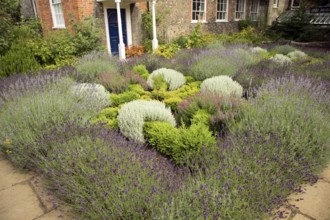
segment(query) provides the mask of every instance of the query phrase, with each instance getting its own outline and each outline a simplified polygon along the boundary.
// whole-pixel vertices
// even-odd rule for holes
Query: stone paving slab
[[[42,181],[40,177],[33,177],[30,182],[35,192],[39,198],[39,199],[46,210],[46,212],[50,212],[51,211],[55,208],[56,198],[48,191],[43,187],[42,186]]]
[[[328,181],[330,184],[330,163],[327,168],[321,173],[320,177],[326,181]]]
[[[31,220],[36,218],[44,214],[43,210],[40,206],[39,200],[32,189],[28,183],[23,184],[19,184],[4,190],[0,191],[0,219],[7,220]]]
[[[18,171],[18,170],[13,168],[12,164],[7,160],[0,160],[0,191],[12,186],[15,184],[28,180],[31,178],[31,174],[27,172],[22,171]]]
[[[289,198],[290,202],[288,202],[298,208],[299,212],[318,220],[330,220],[330,184],[324,181],[320,180],[316,184],[312,185],[308,185],[303,187],[305,193],[292,195]]]
[[[42,216],[35,219],[36,220],[70,220],[72,219],[65,215],[64,217],[63,211],[62,213],[60,210],[54,210]]]
[[[311,219],[300,214],[298,214],[294,216],[292,220],[311,220]]]

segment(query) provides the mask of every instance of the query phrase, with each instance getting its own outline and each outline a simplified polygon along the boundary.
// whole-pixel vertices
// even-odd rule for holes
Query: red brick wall
[[[94,15],[95,0],[62,0],[62,7],[65,24],[66,28],[70,28],[72,24],[71,23],[71,18],[78,20],[84,17],[89,17],[93,15]],[[36,2],[39,16],[42,27],[44,34],[48,34],[50,32],[55,29],[54,28],[53,21],[51,11],[50,0],[37,0]]]

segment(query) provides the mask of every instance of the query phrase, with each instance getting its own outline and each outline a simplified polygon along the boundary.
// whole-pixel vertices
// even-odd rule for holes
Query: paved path
[[[303,193],[292,194],[288,199],[288,203],[285,208],[281,208],[280,211],[285,211],[284,218],[280,219],[295,220],[330,220],[330,163],[327,168],[321,173],[320,178],[315,184],[311,185],[309,184],[303,185]]]
[[[71,218],[67,217],[64,217],[64,211],[58,208],[53,197],[39,186],[39,179],[33,176],[32,172],[25,172],[14,169],[11,163],[0,155],[0,220],[67,220]]]
[[[39,179],[32,176],[32,173],[28,173],[14,169],[10,162],[2,157],[0,156],[0,220],[57,220],[61,219],[66,220],[70,219],[66,212],[57,208],[53,197],[39,186]],[[287,208],[281,208],[280,211],[285,211],[284,215],[287,218],[282,218],[280,219],[295,220],[330,220],[330,164],[321,175],[319,180],[316,184],[303,186],[304,190],[304,193],[294,194],[289,197]]]

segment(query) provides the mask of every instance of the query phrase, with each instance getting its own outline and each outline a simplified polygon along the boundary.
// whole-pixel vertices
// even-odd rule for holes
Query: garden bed
[[[41,173],[46,178],[46,187],[55,193],[60,200],[72,208],[75,215],[82,219],[263,219],[285,202],[287,196],[299,188],[301,183],[317,181],[317,174],[329,161],[329,103],[329,53],[308,50],[304,52],[287,45],[282,46],[270,45],[267,49],[242,45],[229,45],[215,44],[203,49],[180,50],[171,60],[154,55],[131,58],[125,63],[98,53],[91,54],[81,59],[76,68],[69,67],[27,76],[19,75],[6,78],[0,82],[0,149],[15,165]]]

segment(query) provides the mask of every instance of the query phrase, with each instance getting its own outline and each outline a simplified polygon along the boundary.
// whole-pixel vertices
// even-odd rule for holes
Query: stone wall
[[[32,0],[20,0],[20,11],[23,18],[35,18],[36,16],[35,12],[34,11],[33,4]]]
[[[131,11],[132,32],[132,44],[135,45],[141,45],[143,42],[145,35],[143,29],[142,19],[142,15],[146,10],[147,12],[147,4],[145,3],[134,3],[130,5]]]

